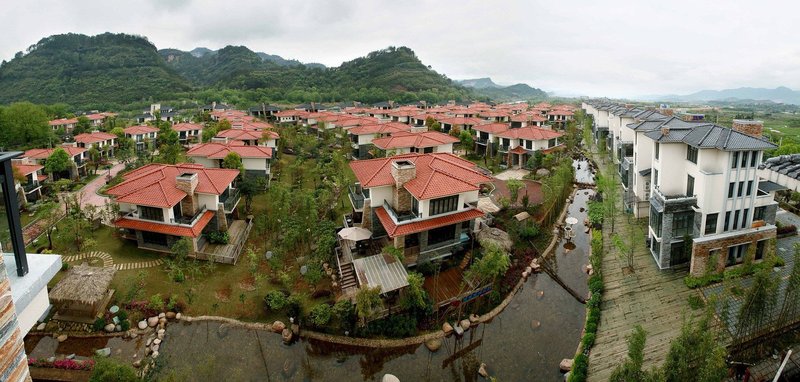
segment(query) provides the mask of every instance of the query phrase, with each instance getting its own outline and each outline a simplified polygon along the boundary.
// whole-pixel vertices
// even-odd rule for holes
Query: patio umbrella
[[[363,228],[357,227],[351,227],[343,229],[338,233],[339,237],[345,240],[358,241],[369,239],[372,235],[371,231]]]

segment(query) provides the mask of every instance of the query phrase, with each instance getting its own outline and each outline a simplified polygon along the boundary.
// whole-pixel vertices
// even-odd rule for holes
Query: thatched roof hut
[[[71,268],[63,279],[59,281],[49,294],[51,301],[61,304],[64,309],[70,310],[72,314],[82,315],[78,312],[88,313],[93,316],[100,309],[104,309],[110,297],[109,287],[116,271],[114,267],[93,267],[83,264]]]

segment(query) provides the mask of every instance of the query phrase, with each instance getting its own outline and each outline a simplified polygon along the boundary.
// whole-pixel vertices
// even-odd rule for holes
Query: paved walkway
[[[687,288],[682,279],[687,275],[687,271],[659,270],[645,245],[644,236],[647,220],[636,221],[632,217],[629,224],[627,215],[616,216],[614,233],[622,237],[625,242],[630,246],[630,238],[634,238],[634,273],[623,270],[627,265],[627,258],[621,255],[613,243],[610,221],[603,225],[604,246],[603,267],[605,289],[603,295],[602,313],[595,344],[590,354],[588,381],[606,381],[615,367],[627,358],[627,337],[636,324],[641,325],[648,333],[644,354],[644,369],[662,365],[669,348],[670,342],[679,335],[684,313],[690,316],[699,316],[700,311],[693,311],[689,308],[687,298],[691,295],[699,295],[698,291]]]
[[[114,264],[113,258],[107,253],[99,251],[93,251],[76,255],[66,256],[63,259],[64,262],[75,262],[90,258],[97,258],[102,260],[104,268],[113,266],[116,270],[133,270],[154,267],[163,264],[163,260],[161,259],[139,262],[120,263]]]
[[[97,191],[101,188],[106,185],[106,175],[114,176],[124,168],[123,163],[117,163],[109,170],[98,171],[98,177],[93,180],[77,192],[81,194],[81,206],[85,206],[89,204],[100,207],[104,207],[109,198],[98,194]]]
[[[520,169],[509,169],[495,175],[495,178],[501,180],[518,179],[520,180],[530,173],[530,170]]]

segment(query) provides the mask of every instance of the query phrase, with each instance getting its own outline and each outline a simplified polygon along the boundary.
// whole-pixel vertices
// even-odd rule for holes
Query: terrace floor
[[[443,302],[445,302],[459,295],[464,292],[462,287],[463,281],[463,273],[459,267],[454,267],[435,275],[426,277],[423,286],[426,291],[434,302],[435,306],[439,306]]]

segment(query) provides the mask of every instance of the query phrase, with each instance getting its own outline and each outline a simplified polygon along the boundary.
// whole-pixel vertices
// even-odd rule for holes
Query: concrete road
[[[82,207],[91,204],[102,208],[110,198],[98,194],[97,191],[105,185],[106,185],[106,176],[110,174],[113,177],[125,167],[122,163],[117,163],[109,170],[98,170],[98,177],[78,191],[77,192],[81,195],[81,199],[80,203]]]

